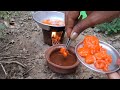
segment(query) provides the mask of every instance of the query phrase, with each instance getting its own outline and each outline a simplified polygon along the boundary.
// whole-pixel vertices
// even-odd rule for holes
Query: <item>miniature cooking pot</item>
[[[51,62],[51,60],[50,60],[50,56],[52,52],[57,49],[62,48],[66,46],[64,44],[58,44],[58,45],[52,46],[48,50],[46,50],[46,52],[45,52],[45,57],[47,61],[47,64],[49,68],[54,72],[61,73],[61,74],[70,74],[70,73],[74,73],[76,70],[79,64],[79,61],[78,61],[77,57],[76,58],[77,59],[76,62],[72,65],[71,66],[61,66],[54,63],[53,62]],[[75,54],[75,52],[74,52],[74,48],[70,46],[68,49]],[[75,55],[75,56],[77,56]]]
[[[61,26],[50,25],[42,23],[43,20],[48,19],[58,19],[64,21],[64,13],[57,11],[38,11],[33,14],[33,18],[38,24],[41,28],[47,30],[51,30],[51,28],[65,28],[65,25]]]

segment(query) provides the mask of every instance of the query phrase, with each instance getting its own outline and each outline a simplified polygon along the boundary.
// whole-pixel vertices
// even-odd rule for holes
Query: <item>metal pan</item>
[[[37,22],[40,27],[46,30],[50,30],[51,27],[65,27],[65,24],[64,26],[60,26],[50,25],[42,23],[43,20],[48,19],[58,19],[64,21],[64,13],[57,11],[38,11],[33,14],[33,19]]]
[[[78,48],[83,47],[83,42],[78,43],[75,48],[75,51],[76,55],[81,63],[90,69],[97,72],[105,74],[107,73],[111,73],[119,70],[120,68],[117,64],[116,66],[116,62],[119,57],[120,59],[120,54],[119,53],[114,47],[103,41],[100,41],[100,46],[101,46],[106,49],[108,54],[112,55],[112,62],[110,66],[109,65],[109,70],[111,70],[107,72],[101,71],[103,70],[97,69],[93,66],[95,65],[92,65],[85,63],[84,58],[79,55],[77,51]]]

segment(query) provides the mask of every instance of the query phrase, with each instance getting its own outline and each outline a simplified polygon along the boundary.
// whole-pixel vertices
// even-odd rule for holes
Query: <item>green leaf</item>
[[[120,18],[117,18],[112,21],[112,22],[100,24],[101,25],[96,25],[97,28],[101,30],[99,31],[106,33],[104,34],[109,34],[110,35],[111,34],[120,32]]]

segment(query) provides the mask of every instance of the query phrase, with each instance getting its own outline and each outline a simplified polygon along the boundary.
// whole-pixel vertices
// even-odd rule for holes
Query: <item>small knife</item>
[[[78,36],[79,35],[75,32],[71,34],[70,38],[68,38],[66,45],[67,50],[70,45],[72,40],[75,40]]]
[[[68,48],[71,43],[71,39],[69,37],[66,44],[66,48],[68,49]]]

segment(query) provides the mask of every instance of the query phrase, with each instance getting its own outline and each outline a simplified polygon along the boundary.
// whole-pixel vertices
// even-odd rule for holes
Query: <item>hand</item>
[[[118,71],[113,73],[107,74],[107,77],[110,79],[120,79],[120,70],[118,70]],[[120,59],[118,59],[116,63],[118,65],[120,65]]]
[[[120,11],[87,11],[88,18],[87,16],[87,18],[82,20],[80,18],[78,21],[79,14],[80,16],[80,11],[66,11],[65,14],[65,25],[67,36],[73,38],[73,35],[75,36],[74,38],[76,38],[80,33],[86,29],[95,25],[103,23],[107,21],[109,21],[119,16],[120,15]]]

